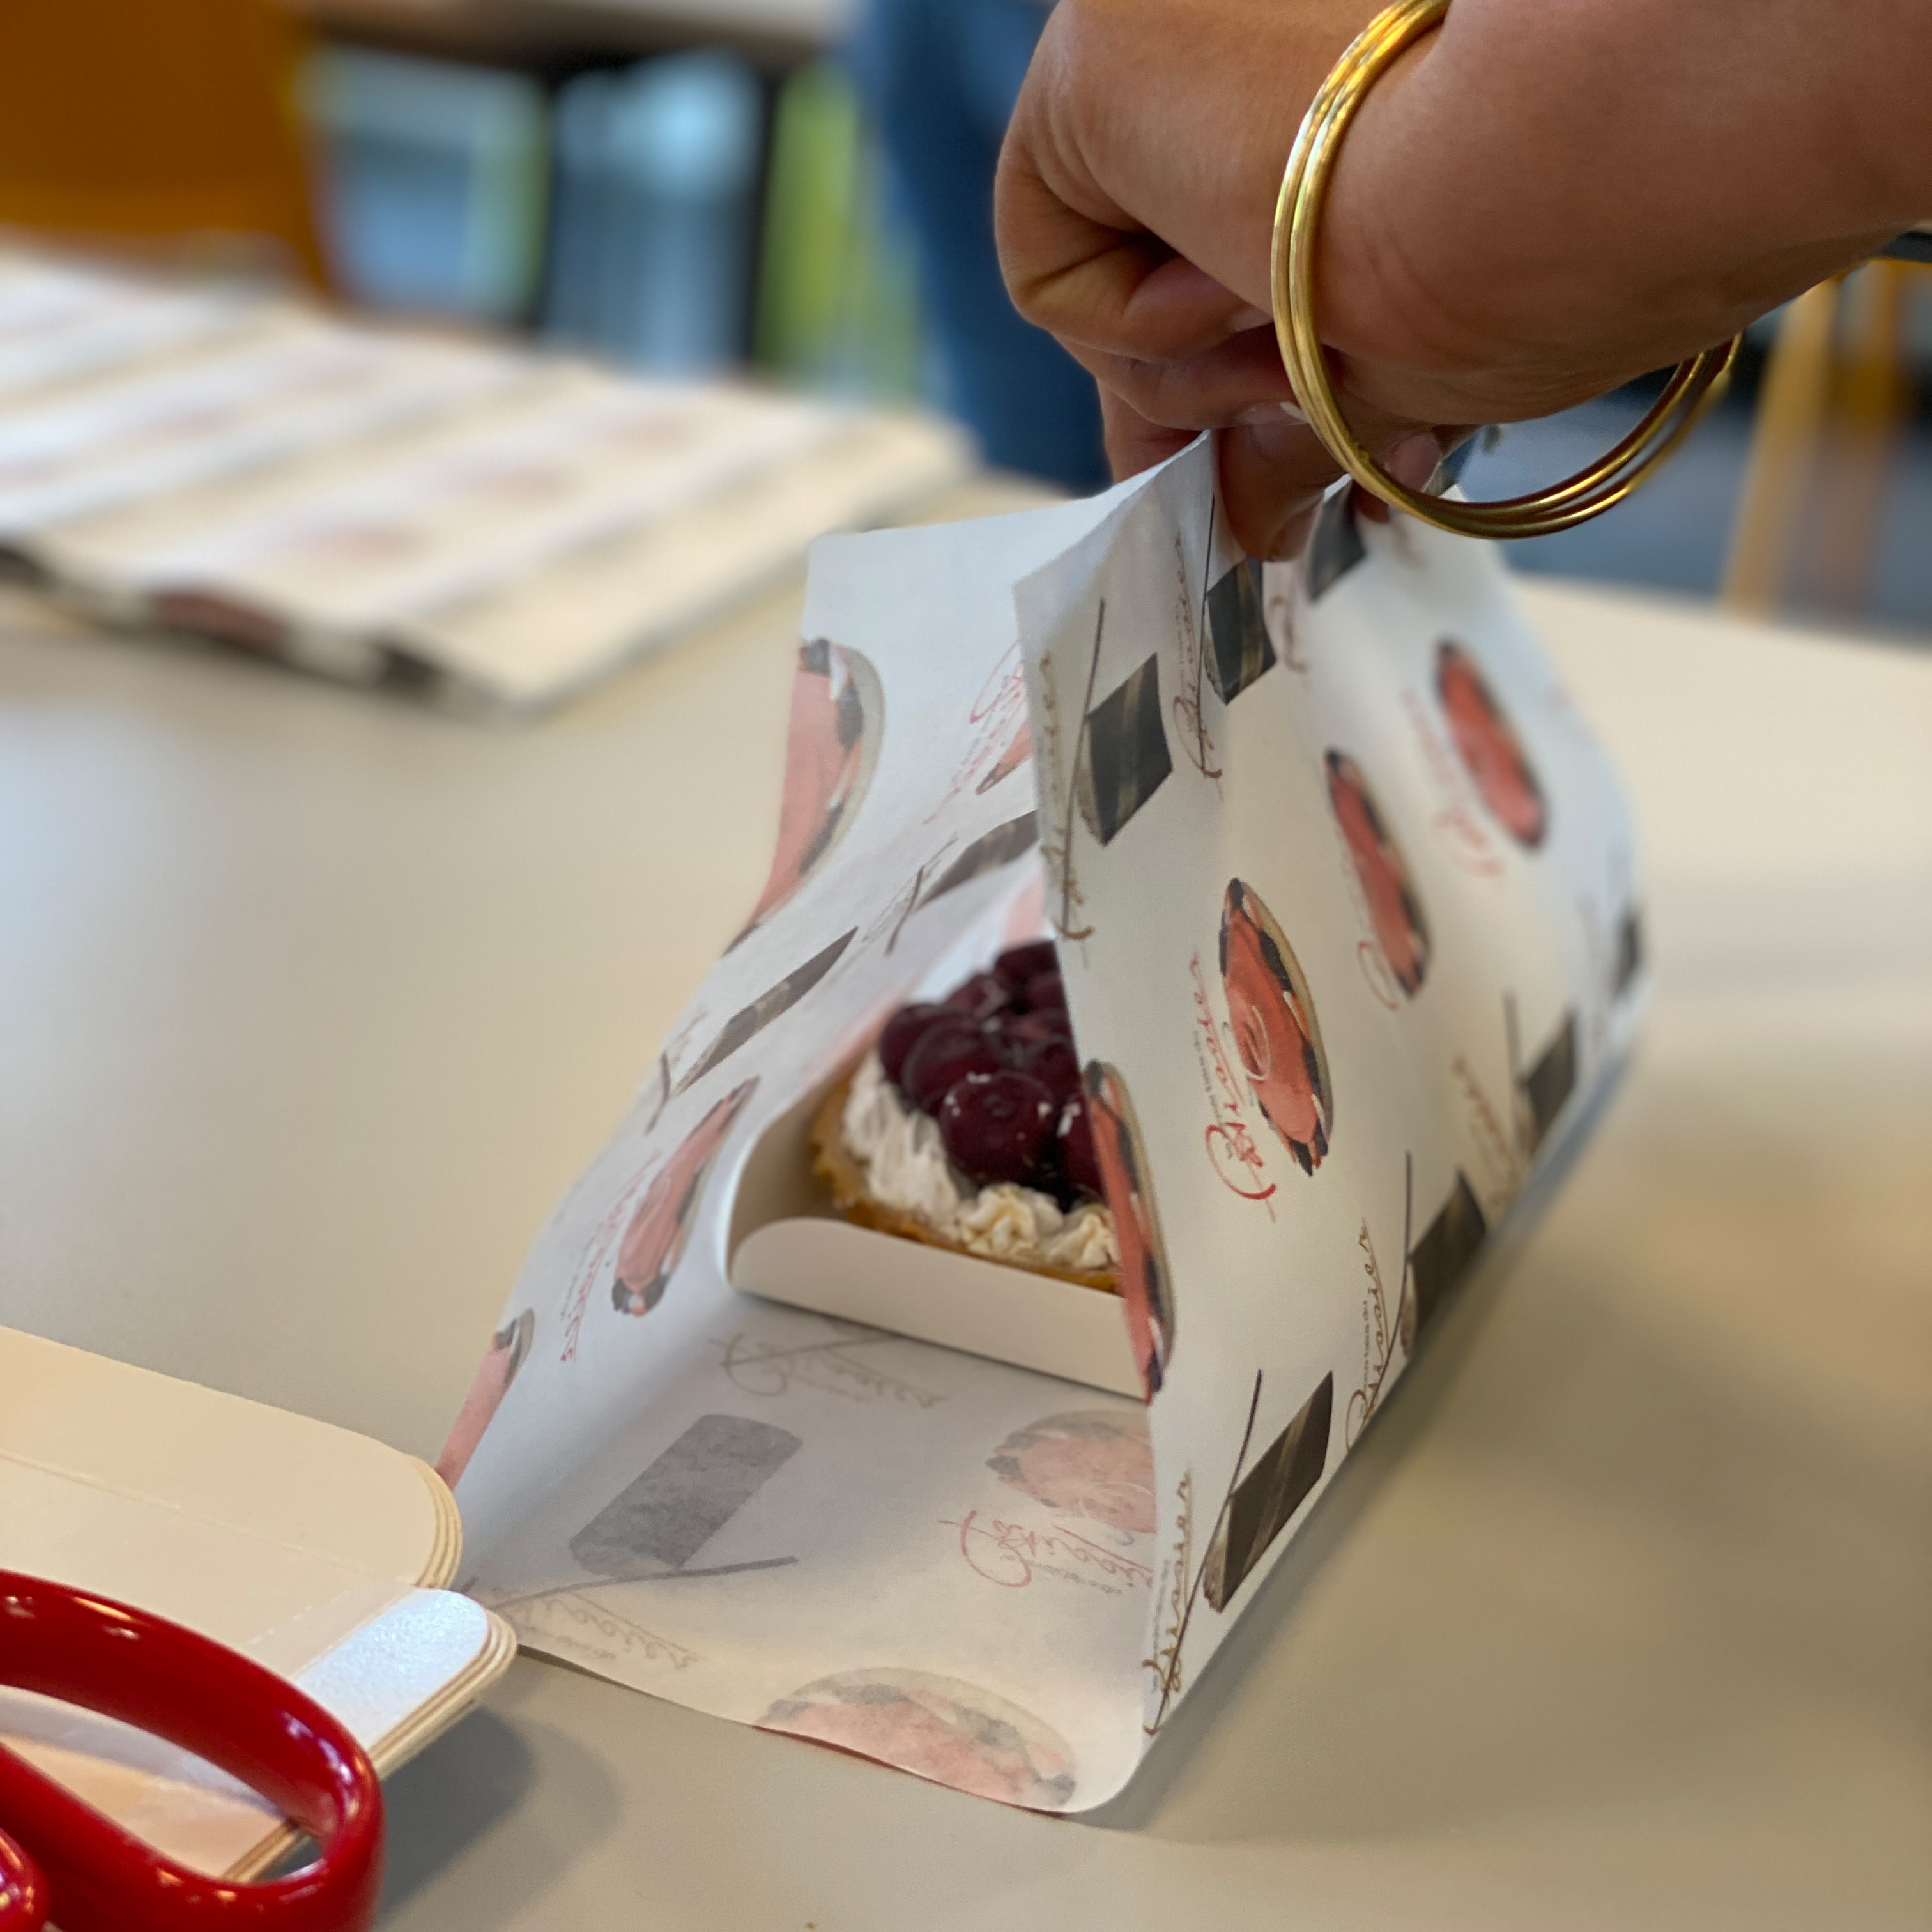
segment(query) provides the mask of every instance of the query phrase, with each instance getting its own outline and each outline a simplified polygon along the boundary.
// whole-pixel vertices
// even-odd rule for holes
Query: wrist
[[[1718,340],[1811,282],[1857,260],[1932,196],[1895,138],[1854,137],[1849,124],[1873,94],[1869,52],[1792,51],[1859,31],[1810,0],[1718,0],[1690,10],[1670,0],[1456,0],[1444,24],[1374,89],[1347,137],[1331,187],[1316,278],[1324,338],[1343,356],[1352,387],[1386,406],[1435,420],[1480,420],[1544,412]],[[1877,0],[1876,14],[1932,17],[1932,0]]]

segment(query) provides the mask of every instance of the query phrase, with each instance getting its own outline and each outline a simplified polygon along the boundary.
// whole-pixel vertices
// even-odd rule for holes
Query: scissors
[[[66,1932],[368,1932],[375,1917],[382,1870],[382,1811],[380,1787],[368,1756],[340,1724],[302,1693],[252,1660],[182,1626],[90,1593],[0,1568],[0,1684],[49,1695],[134,1725],[196,1754],[248,1784],[314,1836],[322,1848],[317,1860],[295,1874],[261,1884],[240,1884],[196,1873],[163,1856],[3,1746],[0,1746],[0,1932],[37,1932],[52,1918]]]

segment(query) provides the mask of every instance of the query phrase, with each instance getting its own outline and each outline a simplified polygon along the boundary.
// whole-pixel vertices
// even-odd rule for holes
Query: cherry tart
[[[1101,1197],[1101,1184],[1061,976],[1052,942],[1042,940],[1006,951],[988,970],[974,974],[943,1001],[904,1006],[886,1024],[878,1046],[883,1070],[908,1104],[938,1122],[949,1160],[976,1184],[1018,1184],[1054,1198],[1063,1207]]]

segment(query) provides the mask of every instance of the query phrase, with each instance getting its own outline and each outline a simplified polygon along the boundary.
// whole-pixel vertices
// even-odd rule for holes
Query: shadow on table
[[[1475,1279],[1178,1711],[1129,1790],[1085,1822],[1180,1844],[1344,1845],[1589,1829],[1588,1820],[1647,1817],[1721,1866],[1722,1846],[1690,1846],[1721,1820],[1780,1818],[1784,1850],[1848,1834],[1896,1857],[1895,1824],[1838,1815],[1865,1802],[1816,1748],[1841,1735],[1900,1733],[1900,1671],[1922,1640],[1924,1481],[1906,1481],[1894,1435],[1904,1381],[1858,1355],[1846,1329],[1900,1336],[1922,1328],[1858,1286],[1887,1275],[1820,1206],[1821,1195],[1850,1199],[1882,1139],[1844,1121],[1831,1168],[1815,1142],[1790,1143],[1754,1118],[1739,1078],[1658,1051],[1640,1071],[1528,1265],[1509,1285],[1508,1319],[1490,1322],[1514,1260],[1501,1254]],[[1492,1501],[1478,1522],[1462,1504],[1473,1480]],[[1762,1084],[1806,1084],[1789,1065],[1766,1069]],[[1394,1465],[1426,1448],[1426,1462],[1388,1485]],[[1894,1197],[1882,1171],[1870,1185],[1876,1208]]]
[[[1104,1828],[1188,1836],[1163,1828],[1162,1815],[1206,1738],[1234,1705],[1255,1691],[1255,1670],[1376,1499],[1393,1468],[1430,1432],[1523,1250],[1597,1132],[1622,1081],[1600,1094],[1564,1138],[1527,1192],[1515,1203],[1500,1237],[1433,1327],[1428,1342],[1350,1454],[1277,1564],[1162,1732],[1132,1782],[1118,1797],[1082,1816],[1082,1822]],[[1210,1836],[1244,1836],[1234,1820],[1252,1815],[1259,1793],[1231,1794],[1227,1830]]]
[[[1209,1738],[1238,1703],[1256,1695],[1256,1670],[1371,1509],[1397,1462],[1417,1452],[1472,1353],[1526,1240],[1575,1157],[1571,1150],[1538,1184],[1537,1199],[1521,1202],[1503,1240],[1464,1285],[1423,1350],[1351,1453],[1268,1578],[1194,1684],[1122,1794],[1079,1818],[1084,1825],[1166,1838],[1277,1838],[1293,1825],[1274,1790],[1229,1793],[1210,1832],[1176,1827],[1172,1804]],[[1569,1150],[1580,1150],[1588,1132],[1570,1136]]]
[[[395,1774],[385,1785],[388,1850],[380,1922],[385,1928],[401,1924],[413,1897],[456,1863],[473,1858],[487,1868],[463,1886],[466,1926],[474,1932],[510,1924],[550,1890],[560,1874],[618,1825],[621,1802],[607,1769],[581,1748],[547,1726],[511,1723],[485,1707],[474,1712]],[[490,1847],[492,1832],[525,1807],[540,1776],[549,1786],[567,1786],[571,1802],[546,1808],[546,1820],[569,1820],[569,1832],[516,1833],[514,1856]]]
[[[1828,1102],[1844,1054],[1792,1042],[1760,1066],[1757,1027],[1727,1056],[1702,1007],[1654,1023],[1642,1060],[1554,1214],[1542,1215],[1564,1174],[1548,1175],[1431,1340],[1121,1797],[1073,1822],[1007,1811],[866,1763],[667,1706],[610,1730],[608,1764],[533,1714],[578,1685],[556,1665],[527,1664],[477,1718],[397,1780],[390,1932],[460,1923],[488,1932],[555,1912],[576,1868],[687,1900],[716,1895],[716,1792],[760,1828],[734,1897],[832,1898],[854,1928],[914,1923],[910,1896],[946,1900],[948,1924],[1078,1923],[1081,1898],[1148,1899],[1209,1868],[1263,1883],[1261,1866],[1215,1862],[1223,1849],[1294,1854],[1292,1882],[1320,1890],[1336,1873],[1459,1872],[1484,1882],[1618,1885],[1657,1881],[1795,1900],[1790,1924],[1918,1923],[1894,1913],[1922,1751],[1901,1687],[1922,1670],[1925,1566],[1918,1279],[1896,1250],[1924,1244],[1898,1214],[1924,1135],[1905,1142],[1893,1114],[1924,1120],[1928,1046]],[[1013,1900],[1036,1888],[1064,1916],[1012,1919]],[[616,1781],[640,1823],[617,1844]],[[1779,1125],[1791,1091],[1812,1096],[1798,1129]],[[584,1678],[591,1700],[630,1695]]]

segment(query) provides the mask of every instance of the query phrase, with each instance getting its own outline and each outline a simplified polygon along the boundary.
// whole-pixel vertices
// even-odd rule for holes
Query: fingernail
[[[1275,403],[1253,405],[1241,412],[1234,419],[1237,425],[1245,428],[1280,428],[1284,418],[1292,424],[1305,426],[1309,418],[1293,401],[1283,400]]]
[[[1407,488],[1418,493],[1426,490],[1443,459],[1444,451],[1437,438],[1428,432],[1418,432],[1396,443],[1383,460],[1383,466],[1390,476]]]
[[[1271,324],[1272,316],[1269,311],[1250,305],[1235,310],[1228,318],[1229,332],[1240,332]]]

